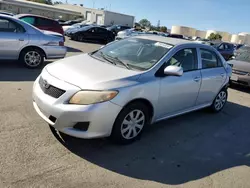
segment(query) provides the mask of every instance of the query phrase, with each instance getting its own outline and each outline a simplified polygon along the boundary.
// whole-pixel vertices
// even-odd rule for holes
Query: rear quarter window
[[[42,18],[37,18],[36,23],[38,26],[55,26],[59,25],[58,22],[57,22],[53,20]]]

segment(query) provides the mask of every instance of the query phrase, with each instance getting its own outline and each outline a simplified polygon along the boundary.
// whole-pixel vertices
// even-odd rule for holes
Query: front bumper
[[[80,90],[80,88],[66,83],[53,77],[47,73],[42,75],[42,77],[47,80],[50,84],[67,91],[60,97],[56,99],[44,93],[41,88],[38,81],[39,77],[35,82],[33,88],[33,105],[37,113],[49,124],[59,131],[72,136],[80,138],[91,138],[106,137],[110,136],[112,129],[113,125],[118,114],[121,110],[121,107],[111,102],[107,102],[91,105],[72,105],[66,103],[73,94]],[[90,127],[85,131],[79,130],[74,128],[74,125],[80,122],[88,122]],[[57,119],[51,120],[51,116]]]
[[[46,54],[46,58],[49,59],[55,59],[64,58],[66,55],[67,51],[67,47],[63,46],[43,46],[43,50],[44,50]]]
[[[233,82],[235,82],[242,85],[249,86],[250,86],[250,76],[248,74],[244,75],[243,75],[232,73],[230,80]]]

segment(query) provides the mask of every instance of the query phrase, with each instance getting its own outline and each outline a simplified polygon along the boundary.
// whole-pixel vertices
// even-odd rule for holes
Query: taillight
[[[59,46],[64,46],[64,42],[62,41],[60,41],[59,44]]]

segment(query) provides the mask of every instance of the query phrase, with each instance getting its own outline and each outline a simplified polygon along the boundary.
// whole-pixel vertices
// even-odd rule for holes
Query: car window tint
[[[24,28],[20,25],[14,22],[7,19],[1,18],[0,19],[0,32],[9,32],[22,33],[24,32]]]
[[[202,68],[204,69],[209,68],[213,68],[222,66],[222,63],[218,56],[213,52],[209,50],[203,49],[201,49],[200,52],[201,52]]]
[[[41,26],[53,26],[57,23],[55,21],[47,19],[41,18],[37,18],[36,25]]]
[[[223,50],[225,49],[224,44],[221,44],[218,49]]]
[[[25,17],[21,18],[21,20],[32,25],[36,24],[35,23],[35,18],[33,17]]]
[[[183,49],[179,51],[167,62],[167,66],[171,65],[178,66],[182,67],[184,72],[187,71],[197,70],[198,68],[197,58],[196,53],[196,49],[195,49],[189,48],[191,49]]]
[[[96,28],[96,32],[100,33],[104,33],[105,31],[105,29],[100,28]]]

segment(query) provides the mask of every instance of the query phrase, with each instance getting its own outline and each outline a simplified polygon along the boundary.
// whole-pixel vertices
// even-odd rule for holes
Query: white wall
[[[113,12],[107,11],[105,11],[104,22],[105,25],[117,25],[115,24],[121,25],[133,27],[134,23],[134,16],[127,15]]]
[[[231,42],[233,43],[240,44],[244,44],[245,42],[245,36],[234,34],[233,34],[231,38]]]
[[[207,32],[206,31],[196,30],[195,36],[202,38],[206,38],[206,34]]]
[[[196,32],[197,31],[193,28],[182,26],[172,26],[171,30],[171,34],[178,34],[188,36],[195,36]]]
[[[250,34],[248,33],[243,32],[238,34],[240,35],[238,36],[244,36],[245,40],[244,43],[250,45]]]

